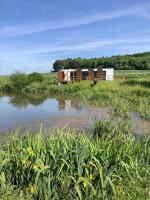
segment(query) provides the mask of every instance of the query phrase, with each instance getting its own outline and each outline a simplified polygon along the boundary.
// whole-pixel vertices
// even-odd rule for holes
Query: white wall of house
[[[67,70],[62,70],[64,73],[64,77],[65,75],[64,81],[70,81],[71,79],[70,73],[76,71],[75,69],[65,69]]]
[[[112,68],[105,68],[102,70],[106,72],[106,80],[114,80],[114,69]]]

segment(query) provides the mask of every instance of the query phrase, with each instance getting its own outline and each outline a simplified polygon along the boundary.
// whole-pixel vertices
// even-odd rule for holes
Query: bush
[[[28,78],[26,74],[25,73],[17,72],[13,74],[10,76],[10,78],[11,82],[14,88],[15,87],[17,89],[21,89],[28,85]]]
[[[28,75],[28,79],[30,83],[37,82],[42,82],[44,79],[43,75],[39,73],[35,72],[32,73]]]
[[[92,131],[92,135],[98,137],[100,137],[104,135],[104,134],[109,135],[107,134],[113,133],[115,126],[114,128],[114,124],[112,124],[112,122],[108,120],[99,120],[101,121],[96,121],[93,126]]]

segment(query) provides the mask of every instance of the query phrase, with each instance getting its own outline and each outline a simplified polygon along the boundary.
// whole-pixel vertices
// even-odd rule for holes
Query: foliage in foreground
[[[99,199],[125,199],[129,200],[140,199],[150,199],[150,143],[148,135],[140,139],[132,135],[127,127],[123,125],[114,126],[111,122],[105,121],[100,121],[95,124],[90,135],[84,133],[80,134],[75,134],[73,131],[59,130],[48,136],[42,135],[42,130],[39,131],[36,136],[28,134],[25,136],[20,137],[15,135],[0,147],[0,194],[2,200],[9,199],[37,199],[43,200],[56,199],[88,199],[92,200]]]

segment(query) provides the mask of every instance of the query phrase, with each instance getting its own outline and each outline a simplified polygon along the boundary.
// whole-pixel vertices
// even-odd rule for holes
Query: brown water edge
[[[130,115],[130,119],[125,118],[123,119],[118,116],[116,116],[112,108],[100,108],[93,106],[89,107],[87,107],[87,109],[84,114],[85,115],[79,116],[73,116],[75,115],[69,116],[52,116],[40,121],[34,122],[34,124],[31,123],[27,125],[18,127],[18,131],[19,129],[20,133],[24,133],[27,130],[32,133],[36,133],[42,127],[42,131],[46,134],[55,132],[55,130],[62,130],[62,129],[67,131],[72,130],[76,132],[74,133],[79,133],[83,132],[90,133],[93,125],[97,120],[109,120],[116,124],[121,123],[130,124],[131,128],[131,131],[136,135],[141,135],[145,134],[150,133],[150,121],[142,118],[140,116],[138,113],[131,113]],[[10,133],[13,130],[9,130]]]
[[[132,125],[132,129],[134,133],[140,135],[146,133],[144,134],[149,133],[150,133],[150,120],[147,120],[141,117],[140,116],[138,113],[132,112],[130,115],[130,117]]]
[[[42,125],[42,129],[46,132],[51,131],[53,132],[53,130],[58,129],[73,130],[77,132],[83,132],[81,131],[89,132],[89,130],[91,130],[92,125],[95,121],[103,119],[111,120],[114,114],[113,108],[109,107],[103,107],[103,108],[92,106],[94,105],[89,105],[82,102],[74,99],[75,100],[67,100],[62,104],[59,102],[60,115],[51,115],[46,118],[39,120],[37,120],[32,123],[22,124],[16,127],[17,128],[19,129],[22,134],[25,130],[30,130],[31,132],[35,132],[40,129]],[[1,135],[6,133],[9,132],[15,131],[15,128],[12,128],[8,130],[6,129],[1,129],[0,131]]]
[[[73,117],[60,117],[48,119],[35,126],[34,124],[34,128],[32,125],[32,129],[36,130],[42,125],[43,128],[48,131],[52,131],[56,129],[74,130],[78,132],[79,132],[83,131],[88,133],[90,132],[92,127],[97,120],[106,119],[112,120],[116,124],[120,122],[122,123],[122,119],[115,117],[111,119],[112,118],[94,118],[92,119],[86,116],[84,117],[77,117],[71,116]],[[150,133],[150,121],[146,120],[144,120],[141,118],[140,118],[138,114],[132,113],[132,118],[134,114],[136,117],[131,119],[133,120],[131,121],[127,119],[124,119],[124,123],[129,124],[131,124],[131,130],[134,134],[141,135],[145,134]]]

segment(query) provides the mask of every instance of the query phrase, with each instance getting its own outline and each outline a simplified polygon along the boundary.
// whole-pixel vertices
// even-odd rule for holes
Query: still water
[[[93,122],[98,119],[116,119],[112,108],[106,107],[97,107],[86,104],[78,100],[64,97],[57,97],[35,96],[30,96],[14,95],[10,96],[0,96],[0,133],[3,134],[9,131],[13,130],[18,127],[25,128],[30,128],[37,129],[41,124],[47,129],[63,127],[71,128],[79,130],[84,129],[89,129],[92,123]],[[132,112],[130,118],[132,122],[133,131],[139,134],[144,132],[148,132],[150,125],[150,121],[140,118],[138,114]]]

